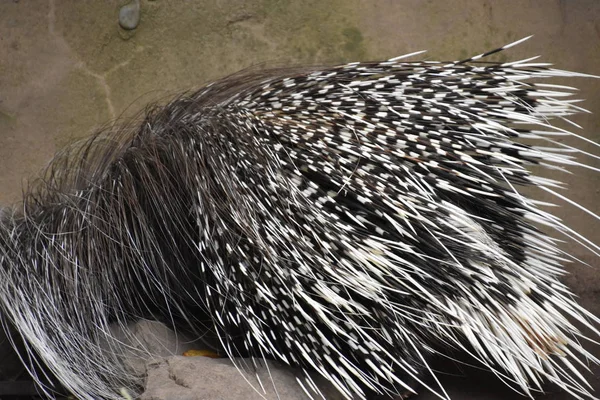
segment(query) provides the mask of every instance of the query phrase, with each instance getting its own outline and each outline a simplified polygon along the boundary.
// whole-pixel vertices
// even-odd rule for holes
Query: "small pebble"
[[[134,0],[120,8],[119,15],[119,23],[122,28],[127,30],[131,30],[135,29],[138,25],[140,20],[140,7],[139,0]]]

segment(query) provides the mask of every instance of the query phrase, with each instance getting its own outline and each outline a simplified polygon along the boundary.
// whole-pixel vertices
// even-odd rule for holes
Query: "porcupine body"
[[[348,398],[364,398],[367,393],[395,394],[407,390],[411,381],[446,397],[426,363],[431,354],[460,349],[526,395],[549,380],[577,396],[590,396],[583,377],[572,371],[572,362],[594,358],[577,342],[578,332],[567,317],[591,327],[599,321],[574,302],[568,289],[558,281],[566,255],[535,225],[541,223],[578,240],[592,251],[599,249],[519,192],[521,186],[534,186],[555,194],[558,183],[532,174],[528,167],[537,164],[552,168],[579,164],[561,150],[577,151],[553,140],[556,135],[573,135],[548,123],[553,118],[565,118],[581,109],[564,98],[573,88],[541,83],[542,78],[583,76],[527,61],[501,64],[477,61],[492,52],[460,62],[407,62],[403,58],[330,67],[284,69],[235,75],[148,111],[140,123],[101,133],[57,156],[44,177],[27,192],[22,208],[4,212],[0,221],[0,308],[24,340],[31,357],[44,365],[74,394],[82,399],[119,398],[119,387],[134,389],[136,382],[121,361],[110,327],[154,314],[189,328],[201,328],[200,310],[208,314],[228,356],[245,354],[277,360],[324,376]],[[548,142],[550,148],[532,147],[522,141],[531,138]],[[309,394],[317,391],[309,377],[298,380]]]

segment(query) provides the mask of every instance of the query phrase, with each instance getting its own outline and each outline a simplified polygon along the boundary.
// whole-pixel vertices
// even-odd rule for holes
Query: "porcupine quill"
[[[202,313],[207,315],[229,358],[244,354],[280,361],[306,372],[297,379],[310,397],[320,396],[307,372],[321,374],[347,398],[365,399],[369,393],[391,395],[414,390],[413,381],[442,398],[448,397],[427,362],[433,355],[460,350],[526,396],[551,381],[577,398],[592,398],[589,385],[573,365],[598,361],[578,341],[581,335],[569,318],[597,333],[598,318],[580,307],[560,279],[565,261],[573,260],[538,225],[551,228],[599,255],[600,248],[540,207],[547,204],[523,195],[521,187],[536,187],[600,219],[559,192],[560,182],[532,174],[531,165],[561,170],[573,167],[594,169],[572,157],[590,154],[556,140],[560,135],[590,140],[550,124],[584,110],[569,98],[574,88],[541,82],[548,78],[591,77],[527,60],[503,63],[480,61],[521,41],[459,62],[406,61],[406,57],[330,67],[305,67],[236,74],[149,110],[141,123],[99,133],[57,155],[42,178],[28,190],[21,207],[4,210],[0,223],[0,311],[26,344],[23,360],[37,380],[35,359],[79,399],[118,399],[121,387],[137,393],[139,381],[125,367],[110,329],[148,315],[160,315],[180,328],[203,330]],[[547,143],[545,147],[525,143],[530,139]]]

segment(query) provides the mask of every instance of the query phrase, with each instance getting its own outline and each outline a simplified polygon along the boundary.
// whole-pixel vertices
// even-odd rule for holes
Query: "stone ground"
[[[60,148],[111,120],[133,114],[150,101],[163,100],[179,90],[192,88],[246,67],[257,66],[328,63],[387,58],[423,49],[430,50],[425,57],[431,59],[451,59],[464,58],[533,34],[532,39],[498,58],[514,60],[540,54],[543,60],[553,62],[560,68],[600,75],[600,2],[596,0],[505,0],[501,1],[337,0],[200,0],[196,1],[140,0],[141,19],[136,29],[128,31],[118,25],[119,10],[127,1],[3,0],[0,4],[0,205],[9,205],[18,201],[27,178],[34,176]],[[566,280],[589,310],[600,316],[600,264],[576,246],[565,246],[597,268],[573,265]],[[467,378],[446,376],[446,380],[454,399],[517,398],[514,394],[495,385],[486,377]],[[600,141],[600,80],[582,79],[568,82],[581,88],[580,94],[593,114],[578,116],[573,120],[585,128],[583,135],[595,142]],[[570,198],[599,213],[600,174],[578,170],[576,175],[559,177],[570,183]],[[582,234],[598,243],[600,222],[575,209],[563,207],[556,212]],[[600,370],[596,367],[590,379],[595,388],[600,389]],[[550,394],[542,398],[553,399],[567,398],[560,394]],[[588,163],[600,167],[598,160],[588,159]],[[598,346],[592,350],[600,356]],[[424,394],[420,399],[434,398]]]

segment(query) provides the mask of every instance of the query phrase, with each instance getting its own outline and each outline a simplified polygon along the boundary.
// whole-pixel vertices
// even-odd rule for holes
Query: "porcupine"
[[[99,133],[56,156],[41,180],[29,187],[21,207],[4,211],[0,223],[0,304],[3,315],[27,344],[23,357],[45,365],[71,393],[83,399],[120,398],[118,388],[125,387],[135,392],[137,383],[124,367],[111,336],[110,324],[125,324],[142,316],[161,315],[176,325],[199,329],[198,309],[208,314],[228,356],[247,354],[296,366],[307,374],[298,380],[309,395],[319,392],[307,372],[320,373],[347,398],[364,398],[370,393],[390,395],[413,389],[412,381],[446,398],[428,364],[429,356],[457,348],[526,395],[550,381],[576,396],[591,397],[584,377],[574,372],[572,361],[597,360],[576,340],[580,332],[567,317],[595,331],[599,319],[579,306],[559,279],[568,256],[536,224],[548,225],[598,254],[599,248],[540,207],[546,204],[527,197],[517,189],[530,185],[564,199],[556,190],[560,183],[532,174],[532,164],[560,170],[565,166],[589,167],[568,155],[580,151],[554,139],[558,135],[581,137],[548,123],[584,110],[565,98],[574,88],[539,82],[544,78],[585,76],[527,60],[506,63],[484,62],[483,58],[520,42],[464,60],[452,62],[406,61],[406,56],[382,62],[363,62],[331,67],[288,68],[237,74],[148,110],[141,122]],[[524,143],[529,139],[547,142],[550,148]]]

